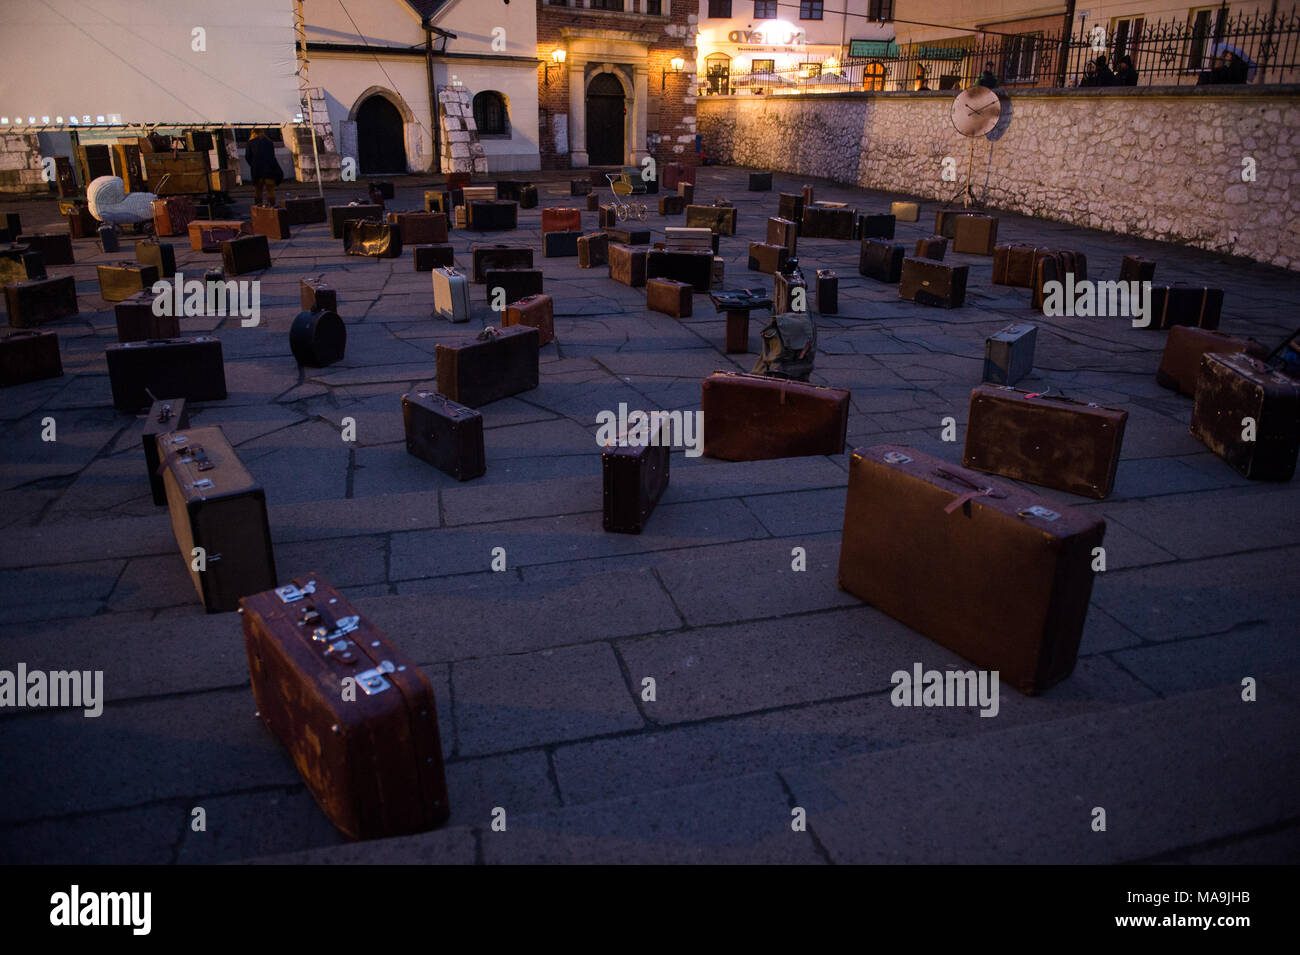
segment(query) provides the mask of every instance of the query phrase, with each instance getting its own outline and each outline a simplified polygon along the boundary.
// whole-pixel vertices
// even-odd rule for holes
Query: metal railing
[[[706,62],[699,81],[699,95],[775,94],[962,89],[978,81],[990,63],[998,87],[1031,88],[1087,87],[1101,85],[1184,86],[1225,83],[1276,84],[1300,82],[1300,13],[1294,8],[1284,14],[1229,14],[1223,9],[1197,12],[1192,18],[1147,22],[1142,18],[1128,18],[1110,23],[1082,23],[1069,37],[1053,31],[962,37],[909,45],[878,58],[845,58],[802,63],[782,70],[738,71]],[[1115,70],[1122,55],[1131,58],[1136,75],[1127,82],[1096,80],[1095,66],[1098,56],[1106,59],[1107,70]]]

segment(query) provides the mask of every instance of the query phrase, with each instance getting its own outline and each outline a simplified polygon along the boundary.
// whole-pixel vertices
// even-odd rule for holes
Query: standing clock
[[[975,199],[972,183],[975,138],[985,135],[992,131],[1002,117],[1003,101],[993,89],[977,85],[960,92],[954,99],[951,109],[951,120],[954,127],[959,133],[971,140],[968,167],[967,185],[964,190],[963,205],[969,207]]]

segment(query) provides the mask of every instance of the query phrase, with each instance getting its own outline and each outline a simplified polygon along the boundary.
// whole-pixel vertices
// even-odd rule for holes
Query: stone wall
[[[441,87],[438,92],[440,121],[442,126],[441,143],[441,171],[446,172],[464,172],[484,174],[488,172],[488,162],[482,145],[479,141],[470,92],[462,87]]]
[[[1218,89],[1110,89],[1013,93],[997,130],[974,141],[974,192],[991,207],[1084,226],[1186,244],[1300,270],[1300,185],[1295,184],[1300,146],[1300,87]],[[703,97],[697,109],[706,154],[717,162],[778,170],[930,199],[948,200],[965,185],[972,141],[957,134],[950,121],[952,93]],[[958,181],[944,181],[944,158],[952,158]]]
[[[48,192],[49,186],[42,176],[43,168],[38,136],[34,133],[0,133],[0,194],[39,194]]]

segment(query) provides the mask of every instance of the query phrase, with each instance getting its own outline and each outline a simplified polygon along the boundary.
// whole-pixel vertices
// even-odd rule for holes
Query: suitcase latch
[[[883,458],[886,463],[897,464],[910,463],[913,459],[909,456],[901,452],[896,451],[892,451],[885,454]]]
[[[1049,521],[1054,521],[1059,518],[1060,514],[1045,507],[1036,505],[1017,511],[1019,516],[1031,516],[1040,518]]]
[[[395,666],[389,661],[385,660],[380,662],[376,668],[362,672],[356,678],[363,691],[368,695],[374,695],[388,689],[391,685],[384,675],[395,671]]]
[[[192,488],[200,490],[210,490],[214,488],[214,483],[211,479],[203,478],[192,483]]]
[[[281,599],[283,603],[290,603],[301,599],[307,595],[315,593],[315,580],[311,580],[300,588],[295,584],[291,584],[276,588],[275,593]]]

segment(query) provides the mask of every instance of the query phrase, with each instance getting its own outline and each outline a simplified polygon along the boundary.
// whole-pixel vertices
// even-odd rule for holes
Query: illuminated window
[[[751,72],[756,73],[771,73],[775,72],[775,59],[754,59],[751,68]]]

